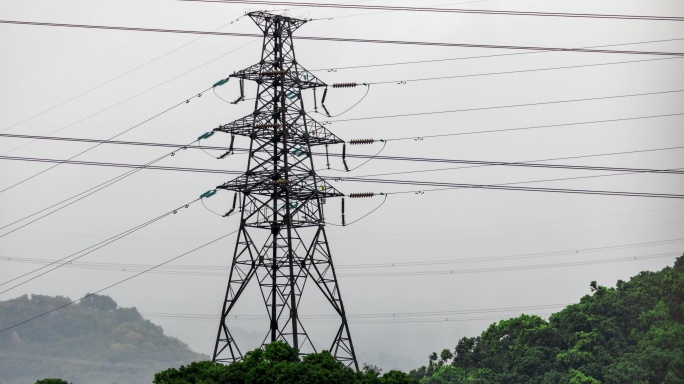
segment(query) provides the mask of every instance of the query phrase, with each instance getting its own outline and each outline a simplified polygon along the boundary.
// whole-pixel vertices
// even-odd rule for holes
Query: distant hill
[[[61,309],[0,334],[0,384],[27,384],[46,377],[56,377],[78,384],[106,384],[151,383],[155,373],[166,368],[201,360],[207,360],[208,356],[193,352],[188,346],[176,338],[165,336],[162,328],[144,319],[135,308],[118,308],[117,303],[108,296],[93,295],[75,304]],[[8,327],[70,302],[70,298],[58,296],[25,295],[20,297],[0,303],[0,328]]]

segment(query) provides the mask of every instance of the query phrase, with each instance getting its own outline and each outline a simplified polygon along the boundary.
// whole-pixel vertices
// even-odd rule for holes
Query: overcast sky
[[[546,316],[588,293],[591,280],[610,287],[644,270],[660,270],[684,251],[684,201],[677,199],[468,189],[391,194],[381,208],[352,226],[326,228],[359,361],[406,370],[426,363],[430,352],[454,347],[460,337],[479,335],[491,322],[525,313]],[[227,75],[259,61],[261,39],[0,24],[0,132],[105,140],[193,96]],[[682,59],[647,55],[551,52],[354,69],[337,69],[348,66],[505,54],[525,51],[297,40],[295,44],[298,62],[326,82],[379,82],[359,105],[337,119],[344,119],[684,90]],[[684,39],[683,22],[407,12],[290,8],[287,15],[318,19],[301,27],[296,35],[567,48]],[[207,173],[145,170],[0,239],[0,278],[3,282],[92,245],[186,203],[235,176]],[[388,142],[382,155],[486,161],[528,161],[684,146],[683,117],[675,116]],[[63,267],[0,295],[2,301],[26,294],[64,295],[76,299],[134,274],[141,266],[160,263],[237,229],[238,219],[216,216],[229,210],[233,193],[224,191],[200,204],[196,204],[78,260],[94,268]],[[684,93],[675,93],[395,118],[343,121],[310,112],[344,140],[364,138],[387,139],[621,119],[683,113]],[[212,354],[235,237],[231,236],[171,263],[162,273],[147,273],[104,292],[125,307],[133,306],[198,352]],[[260,32],[248,17],[229,25],[252,6],[168,1],[77,1],[5,0],[0,3],[0,20],[10,20],[250,33]],[[525,183],[520,186],[574,189],[684,194],[684,176],[495,166],[410,173],[465,165],[375,159],[350,173],[320,171],[331,177],[388,174],[379,178],[478,184]],[[239,94],[235,81],[190,101],[122,135],[117,140],[185,144],[211,129],[251,113],[254,103],[227,104]],[[0,227],[127,172],[121,168],[64,164],[0,194]],[[684,3],[674,0],[630,1],[556,1],[488,0],[469,3],[401,0],[392,5],[446,6],[477,9],[588,13],[684,16]],[[551,161],[545,163],[659,169],[684,168],[684,149],[674,149]],[[94,144],[0,137],[0,155],[65,160]],[[142,164],[168,153],[169,148],[106,144],[75,158],[82,161]],[[247,159],[244,154],[215,159],[222,152],[188,149],[155,165],[244,171]],[[45,163],[0,159],[0,190],[52,166]],[[234,325],[246,350],[256,347],[268,330],[267,321],[239,316]],[[326,103],[332,114],[341,113],[365,95],[364,87],[330,91]],[[419,187],[338,181],[333,184],[344,193],[417,191]],[[615,46],[607,49],[684,52],[684,40]],[[348,223],[363,216],[384,201],[379,197],[346,201]],[[403,80],[621,62],[640,62],[414,82]],[[262,300],[253,289],[240,300],[240,315],[264,315]],[[340,224],[340,202],[331,198],[326,205],[327,222]],[[330,313],[311,290],[311,303],[303,306],[307,315]],[[383,144],[347,147],[352,154],[376,154]],[[230,135],[215,134],[205,145],[228,146]],[[327,323],[314,323],[308,331],[323,335]],[[254,97],[255,85],[247,83],[247,97]],[[340,158],[331,158],[332,168],[342,168]],[[248,146],[248,139],[237,138],[236,147]],[[315,158],[316,166],[325,169],[325,158]],[[361,159],[347,159],[351,168],[361,164]],[[308,110],[313,110],[313,95],[307,95]],[[1,229],[1,235],[27,221]]]

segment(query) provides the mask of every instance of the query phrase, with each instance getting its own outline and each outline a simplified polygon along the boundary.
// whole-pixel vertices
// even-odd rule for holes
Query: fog
[[[317,168],[342,192],[390,193],[381,208],[382,197],[346,201],[347,223],[364,218],[348,226],[326,227],[358,360],[387,369],[408,370],[426,364],[429,353],[452,347],[464,336],[477,336],[492,322],[526,313],[545,317],[589,293],[589,282],[610,286],[641,271],[662,269],[683,252],[684,204],[681,199],[475,189],[423,190],[418,186],[335,181],[339,177],[390,174],[379,178],[494,185],[499,184],[566,189],[684,194],[683,175],[496,166],[474,167],[465,165],[376,159],[349,173],[325,169],[326,157],[315,157]],[[342,119],[525,104],[684,90],[684,76],[680,57],[594,53],[552,52],[351,69],[341,67],[507,54],[512,50],[294,40],[298,62],[326,82],[376,82],[360,104],[338,118],[311,113],[341,139],[413,139],[387,142],[382,155],[411,157],[516,162],[629,152],[620,154],[548,161],[544,163],[658,169],[684,168],[682,116],[643,117],[683,113],[683,92],[405,117],[334,122]],[[127,141],[184,144],[213,129],[250,113],[252,101],[231,105],[240,91],[235,81],[193,98],[219,80],[260,60],[260,39],[0,24],[1,133],[107,139],[189,98],[193,99],[116,138]],[[547,47],[589,47],[684,38],[682,22],[322,9],[269,7],[274,11],[315,20],[301,27],[295,35]],[[5,236],[17,223],[0,231],[0,280],[5,282],[186,204],[235,176],[211,173],[145,170]],[[0,294],[0,301],[26,294],[62,295],[77,299],[238,229],[238,217],[220,218],[232,205],[232,192],[222,192],[193,205],[87,255],[74,262]],[[198,352],[212,355],[235,242],[234,235],[104,291],[124,307],[132,307]],[[187,30],[260,33],[248,17],[229,24],[251,8],[241,5],[164,1],[4,1],[0,5],[0,19]],[[6,225],[121,174],[129,169],[63,164],[0,193],[0,226]],[[433,0],[396,4],[487,9],[646,15],[684,15],[684,4],[676,1],[539,1],[497,0],[447,4]],[[95,144],[0,137],[0,191],[54,165],[6,158],[67,159]],[[233,328],[243,351],[258,347],[269,329],[258,287],[252,286],[239,301]],[[247,157],[243,152],[217,160],[222,151],[187,149],[156,164],[162,166],[245,171]],[[141,165],[170,152],[170,148],[104,144],[74,160]],[[330,89],[325,103],[333,115],[343,112],[363,97],[366,88]],[[684,40],[614,46],[607,49],[684,52]],[[308,289],[302,305],[309,316],[331,313],[316,290]],[[308,329],[316,346],[325,350],[326,322],[313,322]],[[326,222],[340,225],[340,201],[327,199]],[[347,147],[350,154],[376,155],[383,144]],[[427,136],[551,125],[551,127],[432,138]],[[203,145],[228,146],[231,136],[217,133]],[[476,74],[481,76],[415,82],[411,79]],[[594,66],[502,74],[493,73],[585,65]],[[560,126],[564,124],[632,118],[632,120]],[[330,157],[331,168],[343,168],[340,157]],[[246,97],[254,98],[255,84],[246,83]],[[235,147],[247,148],[249,139],[237,137]],[[350,169],[361,165],[364,159],[348,158]],[[439,168],[461,168],[417,173],[411,172]],[[304,100],[313,110],[313,94]]]

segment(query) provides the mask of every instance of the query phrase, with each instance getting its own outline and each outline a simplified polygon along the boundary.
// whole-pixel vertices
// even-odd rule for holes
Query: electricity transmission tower
[[[338,360],[359,370],[326,235],[323,205],[327,198],[345,196],[315,173],[311,152],[313,146],[344,143],[305,112],[302,91],[314,88],[328,86],[301,66],[295,58],[292,33],[307,21],[258,11],[248,14],[264,33],[260,62],[230,76],[241,80],[253,80],[258,85],[254,113],[213,130],[251,138],[248,163],[246,173],[216,188],[234,191],[239,198],[241,217],[227,290],[213,356],[215,362],[235,362],[243,357],[229,329],[229,316],[250,281],[256,280],[269,316],[270,328],[263,343],[282,340],[301,351],[316,351],[298,312],[305,283],[310,281],[318,287],[331,306],[339,323],[335,334],[327,341],[320,340]]]

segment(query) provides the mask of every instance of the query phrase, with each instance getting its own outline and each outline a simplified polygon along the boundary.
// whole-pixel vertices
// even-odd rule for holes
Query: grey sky
[[[391,195],[379,210],[350,227],[327,227],[359,361],[408,370],[426,362],[429,352],[454,347],[460,337],[480,334],[490,322],[527,312],[545,316],[587,293],[590,280],[610,286],[643,270],[656,270],[673,263],[682,242],[588,252],[588,249],[683,238],[683,200],[468,189]],[[259,39],[23,26],[0,24],[0,111],[0,131],[193,40],[197,40],[86,95],[5,131],[9,133],[102,139],[110,137],[190,97],[229,74],[259,61]],[[559,47],[581,47],[684,38],[682,22],[612,20],[395,12],[349,17],[366,11],[290,8],[290,16],[333,19],[310,22],[297,31],[299,35],[423,41]],[[338,119],[576,99],[684,89],[682,58],[625,64],[373,86],[364,101]],[[41,266],[5,260],[9,258],[59,259],[183,204],[233,177],[213,174],[146,170],[0,240],[1,282]],[[682,116],[428,139],[389,142],[382,155],[479,160],[522,161],[683,146]],[[657,95],[434,115],[332,123],[328,128],[344,139],[366,138],[383,139],[682,113],[684,93]],[[212,31],[251,9],[246,6],[165,1],[4,1],[0,3],[0,19]],[[225,269],[191,269],[210,275],[146,274],[107,291],[121,306],[135,306],[143,313],[219,315],[235,238],[231,237],[172,263],[177,266],[220,266]],[[197,204],[83,258],[81,262],[154,265],[238,228],[236,218],[221,218]],[[551,52],[423,64],[315,72],[324,82],[373,82],[651,59],[652,56]],[[297,60],[308,69],[512,53],[504,50],[296,41]],[[118,168],[63,165],[0,195],[0,227],[126,171]],[[120,140],[186,144],[205,132],[250,113],[254,105],[249,101],[233,106],[208,93],[121,136]],[[683,16],[684,4],[676,1],[545,1],[491,0],[453,7],[564,12]],[[1,295],[0,301],[31,293],[79,297],[129,276],[132,272],[64,267]],[[607,172],[501,167],[483,167],[383,177],[459,183],[492,184],[599,175]],[[520,184],[524,186],[684,194],[683,176],[641,174]],[[558,161],[554,163],[666,169],[684,168],[684,149]],[[219,319],[208,317],[191,320],[149,315],[150,319],[200,352],[211,353]],[[66,159],[91,144],[37,141],[13,151],[28,140],[0,138],[0,155]],[[76,159],[86,161],[142,164],[170,151],[166,148],[103,145]],[[185,150],[158,165],[242,171],[247,163],[244,154],[217,160],[198,150]],[[355,176],[449,167],[443,164],[374,160],[349,174]],[[48,164],[0,160],[0,190],[46,168]],[[327,104],[332,114],[342,112],[363,96],[363,88],[329,91]],[[356,315],[439,312],[549,305],[557,307],[488,312],[437,314],[415,317],[361,318]],[[418,187],[335,182],[344,193],[413,191]],[[348,222],[362,216],[382,202],[380,197],[347,201]],[[267,323],[244,318],[238,323],[248,344],[265,335]],[[614,49],[684,52],[683,41],[621,46]],[[240,299],[244,315],[264,314],[255,291]],[[205,201],[209,209],[227,212],[233,195],[225,191]],[[259,33],[252,21],[244,18],[220,31]],[[339,201],[329,201],[325,211],[329,223],[340,224]],[[307,314],[328,314],[312,290]],[[587,264],[499,271],[493,269],[587,261]],[[237,97],[236,81],[215,90],[225,100]],[[349,153],[375,154],[382,146],[348,146]],[[446,1],[401,1],[392,4],[429,6],[445,5]],[[215,134],[206,145],[228,146],[229,135]],[[403,267],[386,264],[428,261],[458,262]],[[503,257],[575,250],[579,252],[532,257]],[[405,275],[423,270],[450,274]],[[246,84],[247,97],[253,97],[255,86]],[[374,268],[350,268],[362,264],[383,264]],[[342,168],[341,160],[332,158],[332,168]],[[309,332],[322,332],[327,324],[319,324]],[[349,159],[350,168],[361,164],[361,159]],[[245,147],[248,140],[238,137],[236,146]],[[362,276],[395,272],[400,276]],[[317,158],[317,167],[325,167],[325,158]],[[335,120],[316,114],[318,121]],[[344,175],[326,170],[331,177]],[[311,94],[306,101],[313,110]]]

